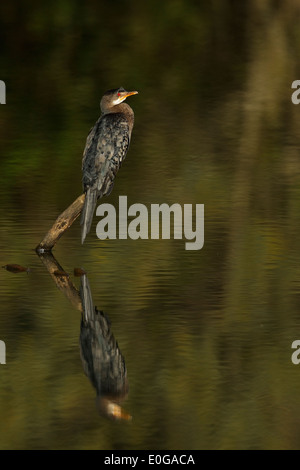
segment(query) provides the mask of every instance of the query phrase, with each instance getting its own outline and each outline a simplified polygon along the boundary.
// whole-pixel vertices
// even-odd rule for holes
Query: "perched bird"
[[[116,175],[125,157],[128,150],[134,123],[134,113],[130,106],[123,101],[128,97],[138,93],[137,91],[127,91],[121,87],[121,88],[110,90],[105,93],[101,99],[100,106],[102,114],[88,135],[83,155],[83,161],[82,165],[83,175],[83,185],[86,195],[81,217],[81,241],[83,243],[91,227],[93,215],[98,198],[111,193]]]

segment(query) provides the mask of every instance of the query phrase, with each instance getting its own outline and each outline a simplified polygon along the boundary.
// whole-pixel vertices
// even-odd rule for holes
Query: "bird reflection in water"
[[[128,383],[125,362],[117,343],[111,331],[110,322],[106,315],[93,304],[89,283],[85,273],[81,278],[80,294],[82,303],[82,317],[80,333],[80,350],[82,362],[85,373],[95,388],[97,393],[97,403],[100,413],[104,414],[111,418],[131,420],[131,416],[121,408],[120,402],[125,399],[128,393]]]
[[[70,276],[58,276],[56,272],[65,272],[55,259],[51,252],[38,255],[47,269],[58,288],[62,291],[75,308],[81,311],[82,315],[80,329],[80,354],[84,371],[86,375],[96,390],[96,400],[97,408],[100,414],[108,418],[115,420],[132,420],[131,415],[124,410],[121,406],[128,394],[128,382],[125,362],[117,343],[111,331],[110,321],[105,314],[94,306],[89,283],[87,276],[82,269],[80,288],[79,292],[72,282]]]

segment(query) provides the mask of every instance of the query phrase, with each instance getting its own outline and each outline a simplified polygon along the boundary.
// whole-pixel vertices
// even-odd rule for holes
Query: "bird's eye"
[[[120,97],[120,93],[118,91],[117,96]]]

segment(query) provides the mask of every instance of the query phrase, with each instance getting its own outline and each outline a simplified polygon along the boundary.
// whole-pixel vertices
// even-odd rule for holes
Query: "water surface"
[[[5,45],[0,76],[7,84],[7,103],[0,108],[0,175],[1,265],[16,263],[30,268],[29,274],[0,270],[0,339],[6,342],[6,364],[0,365],[0,402],[1,416],[0,449],[299,449],[300,409],[298,397],[300,367],[291,362],[291,343],[300,337],[299,300],[300,191],[298,107],[291,102],[291,83],[299,77],[299,9],[292,0],[275,7],[272,2],[245,2],[241,5],[200,7],[197,2],[166,2],[158,9],[155,1],[143,6],[139,4],[116,22],[113,6],[62,2],[50,11],[41,6],[20,15],[15,6],[1,6],[1,42]],[[107,315],[127,369],[129,391],[121,405],[132,417],[132,421],[112,421],[98,413],[95,388],[84,373],[79,344],[81,313],[47,269],[34,250],[58,215],[81,193],[81,158],[88,131],[99,116],[99,100],[104,90],[117,86],[138,89],[140,94],[130,99],[136,119],[129,153],[117,177],[113,193],[105,201],[117,206],[119,195],[126,195],[129,203],[205,204],[205,244],[201,251],[186,251],[183,240],[99,240],[96,235],[97,216],[85,244],[81,245],[78,219],[53,249],[56,262],[67,272],[75,294],[82,282],[72,274],[76,266],[86,270],[94,304]]]

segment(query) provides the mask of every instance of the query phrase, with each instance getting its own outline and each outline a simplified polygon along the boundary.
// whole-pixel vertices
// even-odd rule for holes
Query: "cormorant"
[[[128,97],[138,93],[137,91],[126,91],[123,87],[116,89],[108,90],[103,96],[100,103],[102,114],[88,135],[83,155],[82,169],[83,171],[83,185],[86,195],[81,217],[81,241],[83,243],[87,234],[90,230],[97,199],[105,195],[109,195],[113,188],[115,177],[125,157],[128,150],[134,122],[134,113],[130,106],[123,101]]]
[[[80,294],[82,305],[82,317],[80,331],[80,353],[84,371],[87,376],[96,390],[97,396],[97,408],[100,413],[112,419],[127,420],[131,420],[131,415],[126,412],[121,406],[122,401],[127,397],[129,387],[128,385],[127,372],[124,358],[120,350],[117,342],[112,333],[108,317],[94,305],[88,279],[85,274],[81,276]]]

